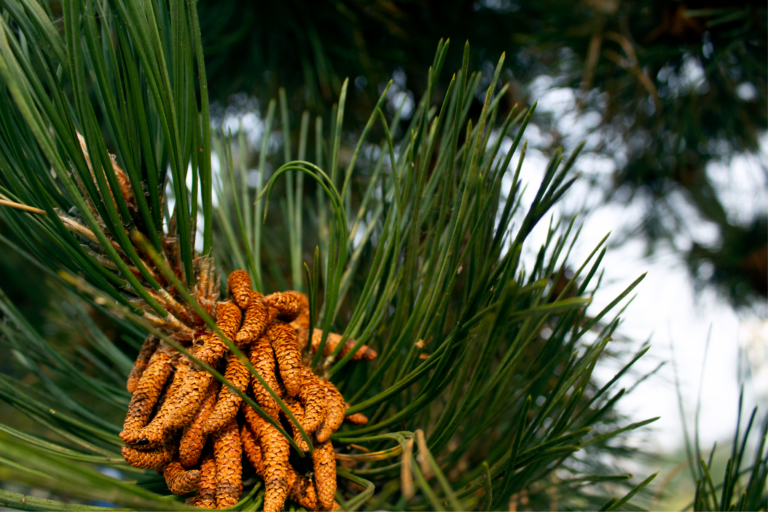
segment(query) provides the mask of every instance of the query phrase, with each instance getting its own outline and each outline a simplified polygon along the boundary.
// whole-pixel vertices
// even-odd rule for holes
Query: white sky
[[[606,272],[601,289],[593,302],[593,312],[599,311],[645,271],[649,274],[635,291],[637,297],[624,314],[619,333],[641,342],[650,338],[652,348],[636,366],[647,373],[664,360],[670,361],[661,371],[619,402],[619,409],[638,420],[661,416],[652,426],[657,447],[665,452],[680,447],[683,437],[673,366],[673,347],[689,429],[692,429],[708,334],[711,338],[705,366],[699,427],[702,449],[708,450],[714,441],[731,438],[735,427],[739,390],[739,344],[750,347],[748,362],[760,377],[745,387],[745,415],[757,404],[764,414],[768,401],[768,367],[768,320],[748,311],[738,314],[712,291],[705,291],[695,297],[691,279],[679,256],[668,249],[659,249],[652,258],[644,258],[645,246],[641,240],[609,248],[602,265]],[[764,162],[768,154],[767,137],[760,158],[740,156],[729,161],[711,164],[707,170],[717,187],[720,198],[736,220],[747,219],[768,208],[768,197]],[[636,221],[643,212],[642,205],[627,203],[600,207],[587,218],[578,219],[585,224],[571,257],[573,264],[579,265],[604,235],[611,231],[614,237]],[[572,114],[573,92],[567,89],[550,89],[546,79],[533,95],[539,98],[538,111],[552,112],[561,119],[557,125],[559,132],[571,134],[566,139],[566,159],[583,132],[582,123]],[[544,171],[548,157],[530,148],[548,146],[548,136],[532,126],[523,137],[529,140],[529,149],[521,173],[523,181],[530,184],[527,193],[529,203]],[[576,211],[580,205],[595,206],[602,196],[583,181],[575,185],[555,212]],[[592,177],[610,179],[614,162],[587,154],[577,160],[575,170]],[[704,223],[693,221],[688,229],[700,240],[714,241],[717,233]],[[532,237],[528,250],[534,252],[543,240],[546,228],[544,224]],[[603,381],[609,380],[620,367],[603,367],[595,373]],[[634,384],[636,377],[622,379],[616,389]],[[682,209],[687,206],[681,198],[674,198]],[[585,125],[591,119],[582,117]]]

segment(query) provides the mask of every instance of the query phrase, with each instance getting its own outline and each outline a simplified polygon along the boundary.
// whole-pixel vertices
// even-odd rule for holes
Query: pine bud
[[[227,386],[222,385],[218,395],[218,399],[212,412],[205,423],[204,428],[204,434],[208,435],[223,428],[229,422],[234,419],[240,406],[242,399]],[[228,357],[225,378],[238,389],[243,392],[246,391],[251,376],[245,364],[239,360],[235,354],[230,354]]]
[[[300,299],[295,293],[287,292],[277,292],[264,297],[264,301],[268,306],[277,310],[277,314],[279,319],[289,322],[297,318],[301,309],[301,303]]]
[[[334,500],[337,485],[336,476],[336,467],[335,454],[332,443],[329,440],[316,446],[314,450],[313,463],[318,499],[320,506],[323,510],[333,510],[335,501]]]
[[[229,274],[227,281],[229,294],[232,297],[239,308],[244,310],[249,306],[251,294],[251,279],[249,274],[243,270],[236,270]]]
[[[173,494],[180,495],[189,493],[197,488],[200,478],[200,470],[186,470],[179,461],[174,461],[167,465],[163,473],[168,487]]]
[[[214,436],[214,454],[216,462],[216,508],[228,508],[238,503],[242,490],[242,448],[236,421],[233,420]]]
[[[238,332],[235,339],[238,346],[247,344],[257,339],[264,331],[269,321],[269,311],[267,306],[262,300],[261,296],[258,292],[252,291],[249,305],[245,312],[245,317],[242,326]]]
[[[137,385],[136,390],[129,404],[128,411],[120,437],[125,442],[135,441],[134,437],[137,432],[146,425],[163,389],[165,384],[172,372],[173,348],[163,343],[152,356]]]
[[[140,379],[148,365],[151,358],[158,346],[159,340],[157,337],[150,335],[144,341],[127,380],[126,387],[127,391],[131,393],[135,392]]]
[[[208,433],[204,431],[204,427],[213,410],[216,405],[216,400],[218,389],[217,383],[211,381],[202,404],[195,415],[192,422],[185,428],[180,442],[179,453],[180,462],[185,467],[192,467],[197,463],[204,447]]]
[[[266,329],[276,357],[280,374],[284,385],[289,396],[296,396],[300,390],[301,382],[301,356],[297,337],[294,331],[287,325],[281,322],[275,322]]]

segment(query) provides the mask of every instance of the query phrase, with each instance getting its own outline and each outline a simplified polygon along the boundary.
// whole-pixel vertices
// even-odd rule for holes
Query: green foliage
[[[469,72],[469,44],[464,47],[462,64],[440,99],[435,95],[450,43],[441,41],[426,80],[428,85],[402,139],[392,138],[401,115],[389,118],[383,113],[384,91],[347,159],[342,157],[347,81],[327,125],[321,116],[315,120],[315,151],[309,156],[309,114],[301,118],[297,161],[286,139],[282,159],[267,154],[278,102],[269,104],[256,188],[248,186],[245,144],[226,133],[210,139],[205,79],[194,2],[66,2],[62,25],[33,0],[5,0],[0,37],[0,190],[5,200],[34,210],[0,208],[0,216],[23,247],[4,237],[0,240],[57,281],[56,305],[74,311],[73,326],[86,329],[86,343],[73,350],[58,349],[2,294],[2,342],[13,359],[14,374],[0,375],[0,397],[33,422],[40,435],[2,424],[0,463],[10,479],[87,501],[95,498],[135,509],[183,508],[156,474],[132,468],[121,459],[118,434],[129,396],[122,386],[138,343],[148,330],[187,352],[156,325],[171,314],[154,298],[168,290],[212,324],[192,293],[197,223],[201,218],[202,254],[212,253],[219,269],[249,268],[257,290],[303,288],[310,293],[313,324],[374,347],[381,356],[373,366],[350,366],[350,356],[323,361],[317,356],[312,365],[332,379],[351,404],[350,412],[366,412],[371,422],[333,434],[342,461],[339,501],[345,509],[499,509],[524,495],[532,507],[617,509],[645,487],[653,476],[634,486],[612,466],[637,451],[620,443],[620,435],[656,420],[629,423],[613,409],[625,392],[612,386],[649,349],[644,346],[608,384],[599,387],[591,373],[608,357],[625,357],[624,349],[609,342],[620,321],[614,310],[630,295],[642,276],[600,312],[589,309],[605,248],[603,239],[573,275],[565,276],[576,222],[551,222],[534,261],[520,257],[530,234],[577,178],[571,172],[581,145],[565,160],[562,148],[555,150],[530,205],[522,202],[523,133],[536,107],[500,116],[502,56],[476,117],[470,112],[481,74]],[[0,505],[11,507],[93,509],[92,505],[53,503],[0,490]],[[259,483],[251,478],[238,509],[257,510],[264,495]],[[120,175],[109,163],[108,144],[137,199],[133,212],[121,191]],[[178,269],[166,263],[165,239],[179,239]],[[116,335],[107,335],[88,315],[94,311],[113,319]],[[212,146],[219,159],[218,208],[213,208]],[[279,117],[284,134],[291,130],[287,99],[281,94]],[[93,173],[80,150],[76,130],[83,134]],[[118,468],[123,481],[104,474],[103,467]],[[500,149],[506,136],[514,140],[506,154]],[[266,172],[268,160],[281,163],[272,174]],[[135,308],[140,297],[153,311]],[[267,208],[278,196],[280,208]]]
[[[742,0],[709,5],[696,1],[574,1],[464,0],[411,2],[399,0],[317,2],[296,0],[265,5],[242,0],[223,4],[214,0],[200,0],[207,63],[212,72],[212,94],[221,101],[242,90],[262,97],[286,86],[292,101],[322,113],[338,94],[344,77],[362,77],[352,95],[353,115],[364,120],[378,93],[377,88],[396,72],[404,72],[408,82],[399,84],[420,96],[430,87],[422,72],[431,62],[434,41],[442,37],[471,41],[475,49],[472,66],[485,70],[483,85],[471,109],[478,114],[495,59],[506,51],[505,74],[516,80],[502,100],[502,113],[516,103],[531,103],[529,86],[535,83],[571,90],[575,100],[569,113],[581,117],[583,129],[596,136],[588,151],[613,160],[616,169],[612,178],[592,184],[606,193],[607,200],[622,204],[633,198],[643,209],[643,214],[626,225],[626,236],[645,238],[651,251],[659,242],[673,244],[684,258],[699,286],[711,285],[737,306],[748,306],[768,295],[766,212],[762,209],[752,218],[734,221],[734,207],[724,203],[707,165],[712,162],[729,163],[734,154],[755,154],[768,125],[766,5]],[[702,221],[709,223],[719,235],[715,242],[677,245]],[[551,133],[554,148],[570,135],[557,121],[540,117],[536,122]],[[462,66],[458,53],[446,61],[449,70]],[[445,78],[437,89],[441,95],[448,83]]]
[[[182,16],[172,28],[167,12],[149,3],[88,4],[82,16],[80,3],[64,5],[65,44],[52,21],[36,2],[8,2],[16,28],[4,20],[0,40],[3,110],[3,194],[9,199],[44,209],[48,217],[29,220],[35,227],[24,230],[18,220],[9,219],[9,227],[18,234],[43,237],[57,245],[36,244],[36,254],[52,268],[85,274],[120,303],[129,303],[115,289],[128,286],[162,316],[167,314],[141,284],[129,265],[155,290],[161,288],[136,251],[131,236],[141,231],[158,251],[161,247],[166,169],[170,168],[177,206],[174,210],[179,246],[188,285],[192,277],[193,223],[198,201],[190,202],[185,183],[190,166],[194,189],[200,184],[204,218],[209,219],[204,229],[204,252],[210,251],[211,186],[207,110],[198,108],[193,79],[193,45],[178,43],[180,30],[187,40],[196,40],[196,16]],[[121,277],[117,277],[98,263],[95,253],[79,243],[64,224],[66,212],[82,219],[105,257],[112,261]],[[132,215],[122,194],[110,192],[121,188],[110,162],[99,121],[114,141],[117,160],[128,176],[140,215]],[[78,140],[77,132],[82,133],[91,163],[86,162]],[[108,242],[107,232],[116,240],[117,248]],[[39,44],[28,46],[26,41],[38,39]],[[201,103],[207,104],[204,86]],[[78,184],[88,193],[82,197]]]
[[[766,450],[766,436],[768,432],[768,420],[763,421],[756,440],[752,439],[753,445],[751,449],[752,455],[750,461],[750,435],[758,422],[756,406],[752,411],[742,433],[743,407],[743,388],[738,405],[738,418],[730,455],[726,464],[726,469],[719,483],[715,486],[711,469],[717,448],[716,442],[706,462],[702,456],[697,433],[695,443],[691,443],[686,432],[686,440],[689,463],[696,490],[694,499],[690,506],[696,511],[725,510],[764,510],[768,505],[768,454]]]

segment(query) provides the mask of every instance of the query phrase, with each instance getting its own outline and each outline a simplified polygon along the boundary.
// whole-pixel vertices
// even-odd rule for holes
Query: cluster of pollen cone
[[[234,271],[228,277],[228,300],[218,302],[218,288],[213,279],[200,279],[196,292],[201,303],[207,302],[219,330],[244,353],[264,382],[281,398],[312,441],[313,457],[299,468],[291,465],[291,444],[275,427],[237,394],[187,357],[153,336],[145,339],[127,383],[127,390],[133,394],[120,438],[126,443],[121,452],[128,463],[139,468],[153,469],[164,476],[168,487],[174,494],[189,495],[187,503],[204,508],[227,508],[237,504],[242,494],[244,464],[251,464],[265,484],[264,511],[282,511],[288,499],[310,510],[332,510],[338,507],[334,499],[337,484],[335,452],[330,437],[346,420],[357,425],[368,421],[362,414],[346,415],[347,403],[334,385],[312,371],[307,363],[320,344],[321,331],[313,330],[309,353],[304,353],[310,331],[307,297],[297,291],[280,292],[264,296],[250,288],[250,275],[243,271]],[[231,384],[250,397],[277,423],[293,434],[294,441],[306,452],[309,448],[299,431],[267,390],[217,334],[200,326],[192,336],[176,336],[193,356],[223,373]],[[363,345],[353,355],[354,360],[371,360],[377,356],[374,351]],[[323,353],[328,356],[338,345],[342,336],[330,333]],[[340,351],[341,356],[348,353],[356,343],[350,339]]]

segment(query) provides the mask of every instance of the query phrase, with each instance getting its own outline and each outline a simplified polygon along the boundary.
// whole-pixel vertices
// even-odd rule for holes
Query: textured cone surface
[[[307,341],[310,328],[310,314],[308,297],[304,294],[296,291],[285,292],[294,296],[299,303],[300,308],[298,316],[289,325],[296,330],[299,341],[301,347],[304,347]]]
[[[200,472],[200,477],[198,485],[198,491],[192,502],[195,506],[210,509],[215,508],[216,504],[216,462],[210,447],[203,455]]]
[[[191,423],[205,396],[207,390],[213,379],[212,375],[205,371],[192,366],[188,370],[183,383],[176,395],[177,398],[174,403],[174,409],[169,415],[165,423],[166,430],[171,430],[187,426]]]
[[[355,361],[371,361],[377,357],[377,352],[365,345],[362,345],[351,358]],[[323,356],[329,356],[337,347],[341,341],[342,335],[335,333],[329,333],[323,351]],[[322,329],[314,329],[312,341],[312,353],[317,352],[322,338]],[[357,341],[353,339],[348,339],[344,344],[337,357],[341,358],[347,355],[354,347]]]
[[[153,409],[157,402],[164,386],[173,369],[172,363],[173,355],[173,350],[170,346],[162,344],[152,356],[137,385],[137,389],[131,399],[124,424],[123,431],[120,435],[124,442],[129,442],[128,439],[134,440],[135,433],[147,424]]]
[[[165,436],[167,432],[178,430],[191,424],[202,404],[209,386],[213,379],[210,374],[200,370],[196,370],[192,365],[185,370],[178,370],[174,379],[174,384],[180,379],[181,383],[172,395],[169,395],[162,407],[153,420],[141,432],[144,439],[152,443]]]
[[[200,480],[200,470],[186,470],[179,462],[175,461],[167,465],[163,473],[167,485],[171,492],[177,495],[186,494],[196,489]]]
[[[281,435],[279,431],[254,412],[246,414],[246,418],[249,422],[254,432],[259,438],[263,463],[263,478],[265,486],[264,512],[276,512],[282,510],[287,496],[288,486],[288,477],[290,449],[290,443]]]
[[[157,298],[179,319],[162,327],[178,340],[193,342],[189,350],[205,364],[199,366],[151,336],[142,346],[126,385],[134,394],[121,437],[129,446],[122,448],[124,459],[134,466],[162,472],[170,490],[178,495],[198,491],[187,503],[206,508],[228,508],[236,505],[242,493],[242,452],[265,483],[264,511],[282,511],[288,499],[310,510],[335,510],[336,460],[330,437],[342,424],[348,407],[337,388],[302,364],[302,349],[312,337],[311,349],[317,351],[322,333],[309,324],[309,302],[306,295],[293,291],[274,293],[265,297],[250,288],[250,276],[239,270],[227,277],[230,300],[218,301],[218,280],[210,259],[194,258],[196,277],[195,293],[200,304],[215,317],[217,330],[206,329],[201,318],[161,289]],[[316,440],[312,473],[297,472],[290,464],[291,444],[268,419],[289,424],[296,444],[305,451],[310,450],[299,428]],[[326,356],[337,349],[342,357],[351,353],[357,341],[349,340],[341,346],[341,335],[331,334],[323,351]],[[166,238],[163,243],[173,269],[182,272],[177,240]],[[231,340],[247,354],[257,373],[251,376],[244,363],[231,353],[225,339]],[[199,367],[207,364],[220,370],[236,391],[214,382],[213,376]],[[265,419],[238,396],[237,392],[248,392],[269,417]],[[354,352],[354,360],[372,360],[377,353],[364,345]],[[361,426],[369,420],[358,412],[345,420]],[[271,392],[286,402],[288,409],[282,412]]]
[[[294,399],[291,399],[285,402],[289,409],[301,426],[304,428],[303,424],[304,418],[304,408],[298,400]],[[309,448],[298,428],[290,419],[286,414],[285,416],[290,424],[294,439],[301,449],[307,452]]]
[[[246,344],[255,340],[263,333],[269,321],[269,311],[267,305],[263,302],[261,294],[252,290],[249,307],[245,310],[245,315],[242,326],[235,337],[238,344]]]
[[[205,397],[192,422],[185,429],[180,443],[179,452],[180,463],[185,467],[189,467],[193,466],[197,463],[205,445],[206,439],[208,434],[204,432],[204,426],[216,404],[216,399],[218,388],[216,382],[211,382],[206,392]]]
[[[301,506],[310,510],[315,510],[318,506],[317,492],[311,479],[303,475],[296,473],[293,468],[289,468],[288,477],[288,488],[289,486],[288,498]]]
[[[366,425],[368,422],[368,417],[361,413],[355,413],[345,417],[345,421],[354,425]]]
[[[295,333],[291,327],[281,322],[275,322],[266,329],[277,360],[279,372],[286,390],[289,396],[295,396],[299,393],[301,385],[301,355],[298,340]]]
[[[129,393],[133,393],[135,392],[141,377],[147,367],[150,360],[158,347],[159,341],[155,336],[149,335],[144,341],[132,368],[127,380],[126,388]]]
[[[325,389],[321,382],[319,377],[315,376],[307,367],[301,369],[302,383],[298,398],[304,407],[304,419],[302,426],[309,435],[313,434],[321,426],[325,419],[326,413]]]
[[[229,274],[227,281],[228,285],[229,293],[233,298],[235,302],[240,309],[246,309],[250,303],[251,281],[249,274],[242,270],[236,270]]]
[[[261,377],[274,392],[279,394],[279,384],[276,374],[276,364],[274,352],[271,343],[265,334],[259,338],[256,342],[252,344],[250,355],[250,361]],[[277,417],[279,411],[279,407],[277,403],[255,376],[251,376],[251,385],[255,401],[272,417]]]
[[[241,443],[248,459],[259,476],[263,476],[264,469],[260,443],[257,437],[253,432],[249,424],[243,424],[240,429]]]
[[[216,319],[216,327],[221,330],[224,335],[231,339],[234,339],[239,329],[242,318],[242,313],[239,307],[235,304],[231,302],[221,302],[216,305],[217,316]]]
[[[291,293],[277,292],[264,297],[264,301],[268,306],[277,310],[278,316],[281,320],[289,322],[295,319],[299,315],[301,308],[301,303],[298,297]]]
[[[317,440],[322,443],[326,442],[334,432],[340,428],[344,421],[346,406],[343,397],[333,384],[320,378],[319,380],[323,385],[325,392],[326,416],[324,423],[316,433]]]
[[[194,357],[210,365],[215,365],[216,356],[214,353],[214,343],[212,339],[215,336],[209,332],[204,332],[206,333],[196,335],[192,345],[191,353]]]
[[[166,435],[166,422],[169,416],[173,414],[179,390],[180,390],[184,380],[184,376],[189,366],[189,360],[185,357],[179,356],[177,360],[176,368],[170,383],[164,391],[164,395],[155,415],[149,423],[144,427],[135,431],[123,431],[120,435],[121,439],[127,444],[136,444],[141,446],[145,449],[155,447],[164,442]]]
[[[337,486],[335,453],[331,442],[327,441],[314,447],[313,465],[319,504],[322,509],[327,510],[333,510],[335,502],[334,498]]]
[[[162,467],[169,463],[172,459],[175,451],[171,443],[165,443],[160,448],[151,450],[143,451],[131,447],[125,446],[120,450],[124,459],[133,467],[144,469],[154,469]]]
[[[241,410],[245,419],[251,430],[258,438],[262,424],[265,420],[257,413],[255,409],[245,402],[241,403]]]
[[[216,304],[216,326],[229,340],[234,340],[239,329],[242,316],[241,310],[232,302],[220,302]],[[218,362],[227,352],[228,348],[225,342],[216,333],[212,333],[205,337],[203,348],[194,354],[200,359],[211,366],[216,366]]]
[[[242,448],[236,421],[233,420],[217,433],[214,439],[214,454],[216,462],[216,508],[227,508],[237,504],[242,491]]]
[[[242,398],[236,394],[226,385],[222,385],[218,395],[218,399],[212,412],[205,423],[204,428],[204,433],[208,435],[223,428],[228,423],[235,418],[241,402]],[[251,376],[245,364],[240,361],[235,354],[229,354],[225,374],[226,379],[239,390],[243,392],[246,390]]]

